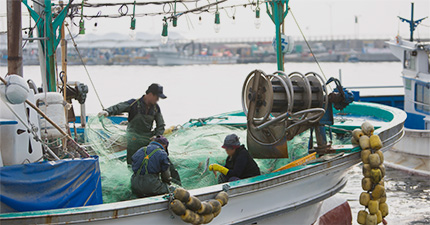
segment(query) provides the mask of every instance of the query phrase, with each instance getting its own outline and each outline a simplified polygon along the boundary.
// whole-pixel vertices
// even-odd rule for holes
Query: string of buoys
[[[362,148],[361,157],[363,164],[363,173],[364,177],[362,180],[362,189],[366,192],[362,192],[360,195],[359,203],[365,207],[365,209],[358,212],[357,221],[359,224],[374,225],[381,223],[384,217],[388,216],[388,206],[386,202],[386,195],[384,181],[383,177],[385,176],[384,157],[381,149],[383,145],[378,135],[373,134],[374,130],[373,125],[368,122],[364,122],[361,126],[361,129],[358,128],[353,131],[351,140],[352,144],[357,144]]]
[[[188,191],[182,188],[177,188],[173,193],[174,200],[170,204],[170,209],[185,222],[193,224],[207,224],[211,222],[214,218],[220,214],[222,206],[226,205],[228,201],[228,194],[224,191],[219,192],[214,199],[202,202],[196,197],[190,195]]]

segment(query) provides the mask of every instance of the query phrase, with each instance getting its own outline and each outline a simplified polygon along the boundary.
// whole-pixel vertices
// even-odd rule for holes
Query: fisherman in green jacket
[[[133,99],[117,104],[106,109],[98,114],[99,117],[103,116],[118,115],[124,112],[128,112],[127,141],[127,163],[130,164],[133,162],[131,158],[136,151],[142,147],[147,146],[150,142],[150,138],[157,135],[163,135],[165,128],[165,123],[160,108],[158,104],[159,98],[165,99],[166,97],[163,93],[163,88],[160,84],[153,83],[148,88],[145,95],[138,99]],[[156,126],[153,130],[153,124],[155,120]]]

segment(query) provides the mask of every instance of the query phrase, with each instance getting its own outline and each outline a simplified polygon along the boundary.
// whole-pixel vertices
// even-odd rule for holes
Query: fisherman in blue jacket
[[[218,177],[218,182],[221,183],[238,180],[260,175],[260,170],[257,164],[247,150],[244,145],[240,145],[239,137],[235,134],[231,134],[226,136],[224,143],[222,147],[226,150],[227,156],[226,162],[224,166],[217,164],[211,164],[208,169],[212,171],[217,171],[222,174]]]
[[[165,123],[158,104],[159,98],[165,99],[166,97],[163,93],[163,88],[160,84],[153,83],[148,88],[145,95],[138,99],[131,99],[127,101],[119,103],[106,109],[98,114],[99,117],[113,115],[118,115],[124,112],[128,112],[127,139],[127,163],[132,164],[131,156],[140,148],[148,145],[152,136],[157,135],[163,135],[165,128]],[[156,124],[155,130],[153,127],[154,121]]]
[[[134,194],[139,197],[145,197],[164,194],[168,193],[171,179],[171,175],[169,167],[170,165],[166,150],[169,143],[165,137],[161,136],[157,136],[152,139],[148,146],[140,148],[132,157],[132,169],[134,173],[131,178],[131,189]],[[161,174],[161,180],[159,179]]]

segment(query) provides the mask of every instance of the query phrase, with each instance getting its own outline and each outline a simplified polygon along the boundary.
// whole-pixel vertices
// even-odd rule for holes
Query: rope
[[[78,54],[79,57],[85,70],[87,75],[94,90],[98,100],[103,110],[105,109],[105,108],[102,103],[100,97],[96,88],[92,80],[87,68],[79,51],[77,47],[77,45],[71,33],[71,32],[67,25],[66,27],[68,31],[72,41],[75,49]]]
[[[299,30],[305,42],[313,57],[321,72],[325,79],[327,80],[327,79],[321,66],[320,66],[319,62],[316,57],[312,50],[312,49],[304,34],[295,17],[290,7],[289,10]],[[329,86],[331,90],[333,89]]]

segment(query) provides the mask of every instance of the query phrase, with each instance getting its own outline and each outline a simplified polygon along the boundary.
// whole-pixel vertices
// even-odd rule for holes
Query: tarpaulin
[[[69,159],[45,162],[0,167],[0,193],[1,209],[2,213],[6,212],[43,210],[102,204],[103,202],[102,198],[101,177],[98,158],[96,155],[92,157],[83,159]]]

